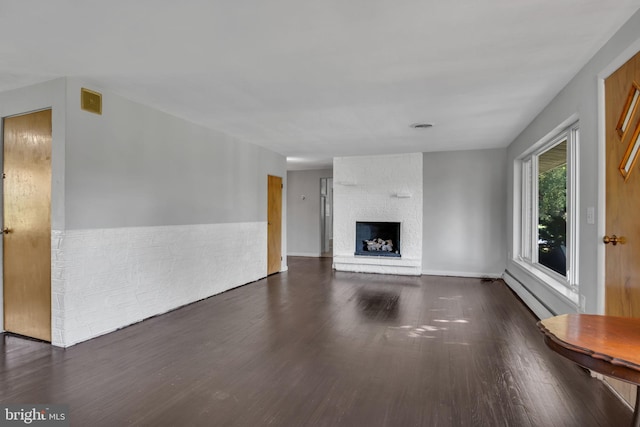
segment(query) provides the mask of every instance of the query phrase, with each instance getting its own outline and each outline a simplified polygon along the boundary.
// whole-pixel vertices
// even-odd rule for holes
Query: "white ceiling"
[[[328,166],[334,156],[506,147],[604,43],[640,6],[640,0],[333,0],[315,1],[293,0],[172,0],[101,0],[0,0],[0,92],[61,76],[76,76],[135,100],[288,156],[290,170]],[[434,128],[423,130],[409,128],[413,122],[433,122]]]

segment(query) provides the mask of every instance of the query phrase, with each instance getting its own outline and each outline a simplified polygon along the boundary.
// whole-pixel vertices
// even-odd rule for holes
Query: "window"
[[[574,123],[535,145],[531,151],[518,160],[521,172],[520,201],[521,220],[520,229],[520,247],[517,259],[528,267],[549,284],[559,284],[573,291],[577,291],[578,277],[577,237],[578,179],[577,160],[578,138],[578,124]]]
[[[567,146],[567,140],[563,138],[561,142],[538,156],[538,218],[537,222],[538,238],[538,262],[548,268],[566,277],[566,262],[567,204],[566,200],[567,192],[567,162],[566,158]]]

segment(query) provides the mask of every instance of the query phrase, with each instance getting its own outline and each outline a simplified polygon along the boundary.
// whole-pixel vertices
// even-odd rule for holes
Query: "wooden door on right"
[[[602,242],[606,245],[605,290],[605,314],[614,316],[640,317],[640,215],[640,166],[637,162],[640,152],[640,54],[639,52],[605,80],[606,150],[606,232]],[[614,380],[607,380],[631,403],[635,401],[636,387]]]

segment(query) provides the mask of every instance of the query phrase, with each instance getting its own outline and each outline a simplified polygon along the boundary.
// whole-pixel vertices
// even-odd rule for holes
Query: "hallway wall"
[[[267,242],[267,174],[282,176],[286,187],[286,160],[283,156],[132,101],[98,86],[72,77],[3,93],[0,99],[0,111],[3,117],[53,106],[52,263],[52,341],[54,345],[67,346],[117,329],[266,276]],[[97,115],[80,110],[80,90],[82,86],[103,93],[103,115]],[[286,193],[283,199],[282,253],[286,253]],[[281,270],[287,270],[285,257]]]
[[[66,231],[57,237],[57,254],[65,260],[57,280],[64,280],[64,328],[63,343],[67,346],[266,276],[267,200],[267,174],[282,176],[286,184],[286,159],[280,155],[175,117],[92,86],[87,86],[103,93],[103,115],[96,115],[80,110],[79,95],[84,82],[69,78],[67,85],[66,184],[65,189]],[[283,253],[286,253],[286,196],[283,200]]]

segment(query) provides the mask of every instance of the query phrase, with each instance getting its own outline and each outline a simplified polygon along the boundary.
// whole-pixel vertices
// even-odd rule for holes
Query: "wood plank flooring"
[[[0,335],[0,403],[69,403],[72,426],[480,426],[559,426],[629,426],[632,414],[602,383],[546,348],[535,324],[536,320],[502,281],[484,282],[477,279],[426,276],[408,277],[333,272],[328,258],[289,258],[289,272],[276,275],[64,350],[10,335]]]

